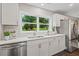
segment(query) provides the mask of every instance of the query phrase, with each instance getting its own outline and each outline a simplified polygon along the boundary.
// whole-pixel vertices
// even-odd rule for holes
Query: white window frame
[[[47,16],[39,16],[28,13],[24,11],[20,11],[20,19],[19,24],[20,32],[24,33],[31,32],[36,32],[34,31],[22,31],[22,17],[21,19],[22,15],[26,15],[35,16],[37,19],[37,25],[36,23],[37,27],[37,30],[35,31],[40,32],[44,32],[53,30],[52,29],[52,24],[49,22],[52,22],[51,19],[52,21],[51,17]],[[49,28],[48,26],[48,30],[39,30],[39,23],[38,25],[39,21],[39,17],[49,18],[48,19],[49,23],[48,24]]]

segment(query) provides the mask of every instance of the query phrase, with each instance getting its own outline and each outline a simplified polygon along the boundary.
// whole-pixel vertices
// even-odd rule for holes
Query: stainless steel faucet
[[[49,35],[49,31],[47,31],[47,35]]]
[[[36,31],[34,31],[33,34],[33,36],[36,36]]]

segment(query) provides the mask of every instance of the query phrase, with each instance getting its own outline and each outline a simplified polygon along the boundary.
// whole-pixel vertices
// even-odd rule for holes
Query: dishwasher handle
[[[3,48],[10,49],[19,48],[25,46],[26,46],[26,44],[24,45],[19,45],[11,47],[8,47],[4,46],[0,48]]]
[[[27,45],[20,45],[14,48],[19,48]]]

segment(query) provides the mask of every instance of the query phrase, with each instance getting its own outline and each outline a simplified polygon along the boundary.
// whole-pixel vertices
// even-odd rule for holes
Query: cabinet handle
[[[49,42],[49,45],[51,45],[51,42]]]
[[[41,48],[41,44],[39,44],[39,48]]]
[[[58,40],[58,44],[60,44],[60,40]]]

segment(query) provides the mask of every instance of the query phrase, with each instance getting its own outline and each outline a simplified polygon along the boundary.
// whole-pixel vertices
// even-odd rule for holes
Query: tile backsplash
[[[12,31],[16,31],[17,27],[17,26],[5,25],[3,27],[3,32],[7,31],[11,32]]]
[[[3,33],[7,31],[10,32],[14,32],[15,31],[16,33],[17,26],[7,25],[3,25]],[[3,39],[1,40],[4,40],[4,36],[3,34]]]
[[[36,35],[37,36],[42,35],[40,36],[44,35],[48,35],[48,31],[44,31],[36,32],[37,31],[31,32],[21,33],[18,28],[18,26],[5,25],[4,27],[3,25],[3,32],[8,31],[10,32],[15,31],[16,33],[16,37],[22,37],[27,36],[25,37],[35,36]],[[55,34],[57,32],[51,32],[53,31],[49,32],[49,34]]]

